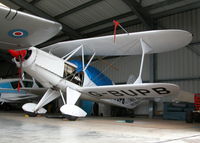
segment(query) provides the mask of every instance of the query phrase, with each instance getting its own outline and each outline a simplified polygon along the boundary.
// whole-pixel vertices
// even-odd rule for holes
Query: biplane
[[[22,106],[24,111],[31,115],[35,115],[47,112],[43,107],[44,106],[57,98],[61,97],[64,105],[59,109],[63,115],[70,120],[75,120],[79,117],[86,117],[86,112],[75,104],[79,98],[123,107],[130,109],[134,108],[144,100],[160,98],[177,95],[180,89],[178,85],[167,83],[142,83],[142,75],[144,59],[147,54],[159,53],[171,51],[185,46],[191,42],[192,38],[192,34],[186,31],[174,29],[166,30],[156,30],[132,33],[118,34],[116,36],[115,43],[113,40],[113,35],[91,38],[75,40],[57,43],[40,49],[36,48],[35,46],[49,39],[54,36],[60,31],[62,27],[59,23],[35,16],[11,9],[0,7],[0,27],[4,27],[1,29],[0,42],[0,48],[9,50],[9,52],[14,58],[16,65],[21,68],[27,73],[38,81],[47,89],[40,101],[37,104],[33,103],[27,103]],[[96,56],[125,56],[128,55],[142,55],[140,69],[137,79],[131,83],[120,85],[116,85],[113,81],[100,71],[91,65],[91,63]],[[86,63],[85,56],[90,57]],[[80,60],[73,59],[80,56]]]

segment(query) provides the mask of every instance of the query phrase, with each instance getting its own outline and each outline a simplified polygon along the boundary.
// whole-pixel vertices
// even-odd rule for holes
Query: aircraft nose
[[[22,50],[18,51],[10,49],[10,50],[7,51],[14,57],[18,59],[19,57],[24,58],[26,56],[27,52],[27,50]]]

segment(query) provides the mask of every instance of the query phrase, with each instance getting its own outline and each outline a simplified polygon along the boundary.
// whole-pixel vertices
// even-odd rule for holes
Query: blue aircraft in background
[[[32,101],[37,99],[43,92],[41,91],[46,91],[37,83],[36,85],[36,82],[34,80],[24,79],[20,81],[20,90],[18,90],[18,85],[19,79],[15,78],[17,79],[4,79],[0,80],[0,103],[18,103],[27,102],[27,100]],[[34,90],[38,91],[34,93],[33,94],[33,89]],[[30,89],[32,92],[29,92]]]

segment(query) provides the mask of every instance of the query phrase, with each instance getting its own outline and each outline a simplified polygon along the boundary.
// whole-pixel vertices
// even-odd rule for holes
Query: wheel
[[[193,123],[193,112],[191,111],[187,111],[186,114],[186,118],[185,119],[186,123]]]
[[[26,114],[30,117],[36,117],[38,115],[36,113],[30,112],[25,112],[25,114]]]
[[[68,119],[70,121],[75,121],[79,118],[74,116],[68,115],[64,115],[64,117]]]

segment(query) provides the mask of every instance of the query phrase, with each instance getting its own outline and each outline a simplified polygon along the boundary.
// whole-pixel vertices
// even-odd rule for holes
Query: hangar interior
[[[200,0],[57,0],[53,1],[45,0],[0,0],[1,3],[11,8],[32,14],[61,23],[63,27],[62,31],[58,35],[44,43],[35,46],[39,48],[58,42],[84,38],[108,35],[113,35],[113,20],[117,20],[129,32],[135,32],[160,29],[179,29],[186,30],[192,33],[193,37],[192,41],[188,46],[175,51],[165,53],[149,55],[145,58],[144,70],[142,74],[144,82],[161,82],[174,83],[179,85],[181,89],[193,93],[199,93],[200,77],[200,70],[199,66],[200,58],[200,50],[198,49],[200,45],[200,30],[199,26],[200,22]],[[130,75],[138,76],[141,56],[127,56],[125,57],[103,57],[102,60],[96,60],[91,64],[101,70],[117,84],[126,83]],[[9,56],[2,50],[0,54],[1,59],[0,63],[1,65],[0,77],[5,78],[15,77],[18,75],[16,66],[12,62]],[[162,114],[163,103],[145,102],[138,106],[135,110],[135,115],[149,115],[151,118],[155,113],[158,115]],[[110,116],[111,107],[107,105],[100,105],[100,112],[106,116]],[[119,28],[116,33],[123,33],[123,31]],[[152,110],[155,105],[156,109]]]
[[[189,124],[185,123],[187,111],[194,108],[194,93],[200,93],[200,66],[199,68],[200,60],[200,0],[0,0],[0,5],[14,9],[9,11],[15,17],[19,11],[28,13],[54,21],[62,24],[62,31],[54,37],[43,43],[35,46],[41,48],[59,42],[108,35],[113,35],[114,30],[113,20],[117,20],[126,31],[131,32],[136,32],[152,30],[173,29],[180,29],[188,31],[192,34],[193,38],[191,43],[185,47],[169,52],[149,55],[145,56],[144,67],[142,78],[145,83],[173,83],[179,85],[184,92],[184,97],[180,95],[180,103],[168,101],[169,102],[150,100],[143,102],[131,111],[109,105],[87,101],[79,101],[79,105],[85,110],[89,110],[90,115],[94,116],[83,118],[75,122],[67,122],[65,118],[58,116],[50,116],[46,119],[43,115],[32,118],[21,112],[21,104],[19,104],[17,112],[9,111],[4,112],[0,107],[0,142],[49,142],[59,143],[64,142],[121,142],[160,143],[197,143],[200,139],[200,127],[199,120]],[[126,84],[128,80],[135,80],[139,73],[141,56],[105,56],[103,57],[96,57],[91,64],[93,66],[100,70],[117,84]],[[19,77],[18,69],[8,53],[0,48],[0,78],[5,79]],[[57,107],[63,104],[61,99],[60,99],[47,106],[49,112],[58,113]],[[124,31],[118,27],[117,34],[124,33]],[[104,117],[96,117],[98,116],[106,116]]]

